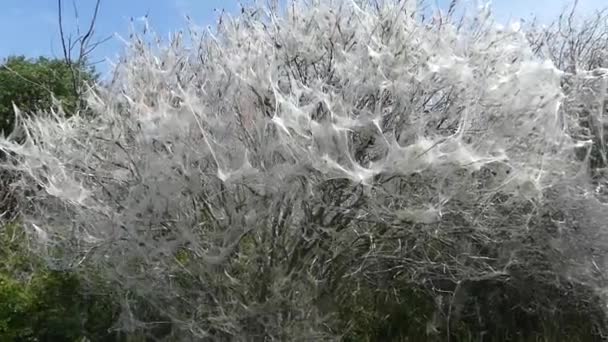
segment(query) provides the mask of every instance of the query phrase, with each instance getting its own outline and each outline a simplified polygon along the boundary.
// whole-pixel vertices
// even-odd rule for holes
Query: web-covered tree
[[[97,115],[92,119],[51,114],[22,120],[28,139],[23,145],[0,139],[0,148],[13,156],[4,166],[21,172],[22,178],[13,184],[23,193],[23,216],[40,252],[53,267],[77,270],[85,279],[110,281],[120,293],[123,311],[118,327],[126,331],[144,330],[170,321],[172,329],[161,334],[169,339],[220,340],[455,340],[460,338],[501,340],[546,337],[571,341],[599,339],[606,326],[604,303],[607,211],[590,181],[587,158],[576,153],[590,144],[574,134],[579,123],[562,105],[584,100],[562,90],[563,72],[550,61],[539,58],[521,28],[496,26],[487,7],[457,18],[439,15],[425,19],[414,1],[295,1],[282,11],[260,7],[245,10],[236,18],[223,18],[216,32],[190,30],[191,45],[179,34],[167,44],[135,35],[110,87],[90,96],[88,105]]]

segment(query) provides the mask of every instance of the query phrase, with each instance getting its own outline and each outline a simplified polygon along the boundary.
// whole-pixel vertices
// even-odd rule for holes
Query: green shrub
[[[6,225],[0,233],[0,341],[78,341],[85,336],[92,341],[113,340],[113,336],[108,331],[116,319],[118,307],[108,295],[94,296],[81,284],[78,274],[72,272],[49,270],[32,254],[27,249],[25,235],[18,224]]]
[[[30,316],[32,305],[32,295],[19,283],[5,275],[0,274],[0,340],[5,341],[9,341],[26,340],[34,334],[30,323]]]
[[[0,132],[8,133],[12,129],[14,116],[12,103],[15,103],[23,112],[28,113],[50,108],[54,105],[53,96],[62,102],[63,107],[69,112],[73,111],[79,106],[77,94],[74,87],[82,87],[85,82],[96,80],[95,71],[82,68],[80,84],[73,85],[71,66],[60,59],[50,59],[42,57],[35,59],[28,59],[22,56],[10,56],[0,66],[0,101]]]

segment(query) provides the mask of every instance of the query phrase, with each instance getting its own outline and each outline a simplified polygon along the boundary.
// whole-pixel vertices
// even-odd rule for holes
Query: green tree
[[[100,341],[113,335],[107,332],[114,319],[116,307],[107,297],[91,296],[87,294],[75,273],[48,270],[42,261],[28,251],[25,233],[19,224],[0,224],[0,341],[76,341],[85,335],[91,340]],[[61,59],[51,59],[43,57],[31,59],[21,56],[13,56],[6,59],[0,66],[0,134],[8,134],[13,130],[15,116],[13,103],[26,115],[48,110],[60,104],[66,114],[70,115],[83,107],[81,94],[86,84],[98,80],[94,68],[86,67],[86,63],[74,64]],[[10,194],[0,186],[0,193],[8,196],[0,196],[0,213],[12,210],[10,204]],[[0,177],[5,182],[10,176],[6,171]],[[8,213],[4,218],[14,215]],[[0,151],[0,159],[4,155]],[[75,84],[74,79],[80,80]]]
[[[63,59],[50,59],[42,56],[36,59],[29,59],[23,56],[10,56],[0,66],[0,130],[7,134],[12,130],[14,119],[13,102],[23,113],[35,113],[38,109],[47,110],[53,106],[53,97],[60,101],[66,113],[73,113],[80,105],[79,90],[87,83],[97,80],[97,75],[92,67],[87,67],[85,62],[79,65],[66,63]],[[81,76],[78,86],[74,88],[73,77],[73,70],[77,70]]]
[[[109,330],[117,318],[119,306],[107,295],[96,295],[84,287],[77,273],[72,272],[51,270],[44,266],[44,262],[28,251],[26,234],[19,224],[10,224],[0,227],[0,341],[80,341],[84,337],[91,341],[114,341],[116,336]]]

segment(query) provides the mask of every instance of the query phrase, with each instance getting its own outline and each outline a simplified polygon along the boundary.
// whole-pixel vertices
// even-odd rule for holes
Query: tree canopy
[[[94,81],[98,78],[93,69],[80,65],[71,65],[60,59],[41,57],[30,59],[23,56],[10,56],[0,66],[0,130],[7,134],[12,130],[14,117],[13,102],[23,113],[34,113],[42,110],[46,111],[55,105],[53,98],[59,100],[64,109],[68,113],[72,112],[78,108],[79,102],[77,89],[84,86],[86,82]]]

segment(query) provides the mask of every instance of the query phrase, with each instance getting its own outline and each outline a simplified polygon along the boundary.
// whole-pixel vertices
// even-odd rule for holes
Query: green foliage
[[[411,286],[405,285],[398,291],[390,293],[358,283],[355,287],[344,291],[338,307],[339,319],[346,325],[341,329],[346,332],[343,341],[417,341],[428,340],[427,325],[431,320],[435,311],[433,300],[426,292]]]
[[[30,316],[28,315],[31,311],[31,304],[32,300],[31,295],[28,291],[22,288],[20,284],[6,275],[0,274],[0,340],[5,341],[27,340],[27,336],[32,336],[33,332],[29,323]]]
[[[28,289],[32,294],[33,300],[30,308],[31,318],[31,324],[38,340],[57,341],[74,341],[80,337],[81,333],[81,318],[80,314],[81,306],[86,303],[81,303],[79,281],[73,274],[47,271],[37,274],[31,282]]]
[[[0,67],[0,130],[7,134],[12,128],[14,119],[13,102],[22,111],[26,113],[34,113],[39,109],[47,110],[53,106],[53,96],[62,103],[63,108],[69,113],[74,111],[79,105],[79,90],[85,82],[96,80],[97,76],[91,68],[67,65],[62,59],[50,59],[42,57],[33,60],[20,56],[8,57]]]
[[[19,224],[6,225],[0,232],[0,341],[80,341],[84,336],[91,341],[106,341],[114,340],[112,335],[108,331],[116,318],[118,308],[109,296],[93,296],[82,285],[76,273],[50,270],[44,267],[41,261],[27,251],[26,245],[27,239]]]

